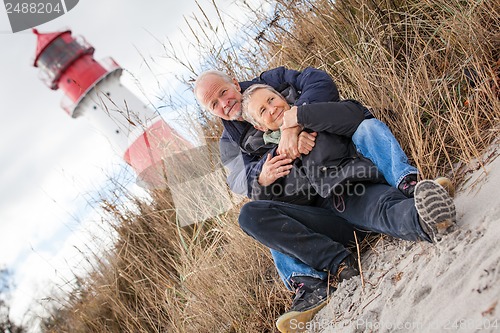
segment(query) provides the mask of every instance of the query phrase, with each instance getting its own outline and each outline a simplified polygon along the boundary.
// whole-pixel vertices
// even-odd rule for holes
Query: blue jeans
[[[409,163],[408,159],[398,142],[386,124],[375,118],[365,119],[359,126],[352,138],[354,143],[361,154],[368,158],[375,164],[391,186],[396,187],[406,175],[418,173],[417,169]],[[290,279],[296,276],[308,276],[322,279],[326,279],[327,275],[326,271],[318,271],[307,265],[298,259],[282,253],[271,248],[271,253],[280,277],[288,288],[290,288]]]
[[[409,164],[408,158],[402,149],[400,145],[386,124],[375,118],[366,119],[361,123],[352,137],[352,140],[361,154],[373,162],[384,176],[388,184],[396,188],[404,177],[410,174],[414,174],[418,173],[417,169],[413,166]]]
[[[282,281],[283,281],[287,288],[291,290],[291,278],[298,276],[307,276],[317,278],[322,280],[326,280],[327,276],[327,272],[323,271],[318,271],[307,265],[301,261],[290,256],[286,255],[271,248],[270,250],[276,267],[279,275]]]

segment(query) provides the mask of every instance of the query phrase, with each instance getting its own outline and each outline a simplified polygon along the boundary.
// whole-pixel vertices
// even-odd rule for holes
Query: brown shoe
[[[308,329],[308,323],[320,309],[324,307],[333,293],[336,289],[329,285],[328,281],[306,276],[300,276],[292,278],[292,286],[295,290],[295,296],[290,310],[279,317],[276,322],[276,325],[279,331],[283,333],[288,333],[301,332]]]

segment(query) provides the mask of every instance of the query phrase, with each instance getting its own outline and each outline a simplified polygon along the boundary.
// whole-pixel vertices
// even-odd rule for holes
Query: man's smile
[[[233,103],[225,109],[224,115],[225,114],[226,116],[230,116],[229,115],[234,108],[234,106],[239,102],[235,101],[233,102],[235,103]]]

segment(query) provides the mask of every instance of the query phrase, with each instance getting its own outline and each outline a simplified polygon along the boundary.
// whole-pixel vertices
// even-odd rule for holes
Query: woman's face
[[[281,95],[275,93],[263,88],[255,91],[251,96],[248,105],[248,111],[253,118],[258,122],[260,126],[254,126],[258,129],[263,131],[270,130],[278,130],[282,124],[283,114],[291,108]]]

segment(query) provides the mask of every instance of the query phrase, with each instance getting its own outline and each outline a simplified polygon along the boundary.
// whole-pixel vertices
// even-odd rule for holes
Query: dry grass
[[[75,290],[65,302],[65,307],[52,311],[52,317],[44,321],[44,332],[244,332],[249,329],[256,332],[267,332],[273,325],[273,318],[284,310],[284,298],[288,297],[274,276],[269,252],[245,236],[236,224],[238,209],[203,223],[180,229],[176,223],[175,213],[168,192],[155,192],[153,202],[149,204],[130,198],[134,203],[125,210],[109,201],[102,203],[110,221],[117,221],[114,225],[117,241],[114,247],[94,260],[93,270],[86,276],[77,279]]]
[[[324,69],[334,77],[344,98],[355,98],[372,107],[376,115],[388,124],[425,178],[447,173],[459,181],[464,173],[460,165],[476,158],[498,133],[499,112],[500,9],[498,1],[447,0],[397,1],[377,1],[279,0],[270,4],[271,12],[241,2],[241,8],[250,9],[253,24],[235,27],[241,32],[229,43],[233,21],[219,12],[222,22],[209,22],[201,7],[199,15],[187,20],[189,25],[187,37],[206,62],[201,67],[187,62],[166,44],[166,56],[178,60],[195,76],[198,71],[215,67],[229,72],[242,79],[254,76],[262,70],[281,65],[297,69],[312,66]],[[289,297],[275,272],[268,251],[242,233],[237,226],[238,208],[190,228],[178,228],[169,192],[154,192],[151,204],[130,197],[133,207],[125,208],[104,200],[107,217],[117,233],[117,242],[111,251],[96,256],[94,268],[89,275],[78,280],[78,287],[45,324],[44,332],[273,332],[275,320],[288,303]],[[206,135],[213,140],[221,132],[217,123],[206,119]],[[216,31],[223,31],[222,37],[214,38]],[[473,82],[465,74],[475,72]]]
[[[388,124],[424,177],[433,177],[447,172],[457,179],[457,162],[466,162],[481,155],[481,151],[498,133],[496,126],[500,117],[499,85],[498,76],[500,72],[500,5],[494,1],[483,2],[446,0],[429,1],[318,1],[279,1],[275,11],[279,19],[270,21],[260,32],[260,41],[268,50],[270,66],[284,65],[293,68],[315,66],[329,72],[338,84],[342,97],[358,99],[373,109],[376,116]],[[466,78],[465,71],[474,71],[477,75],[474,85]]]

